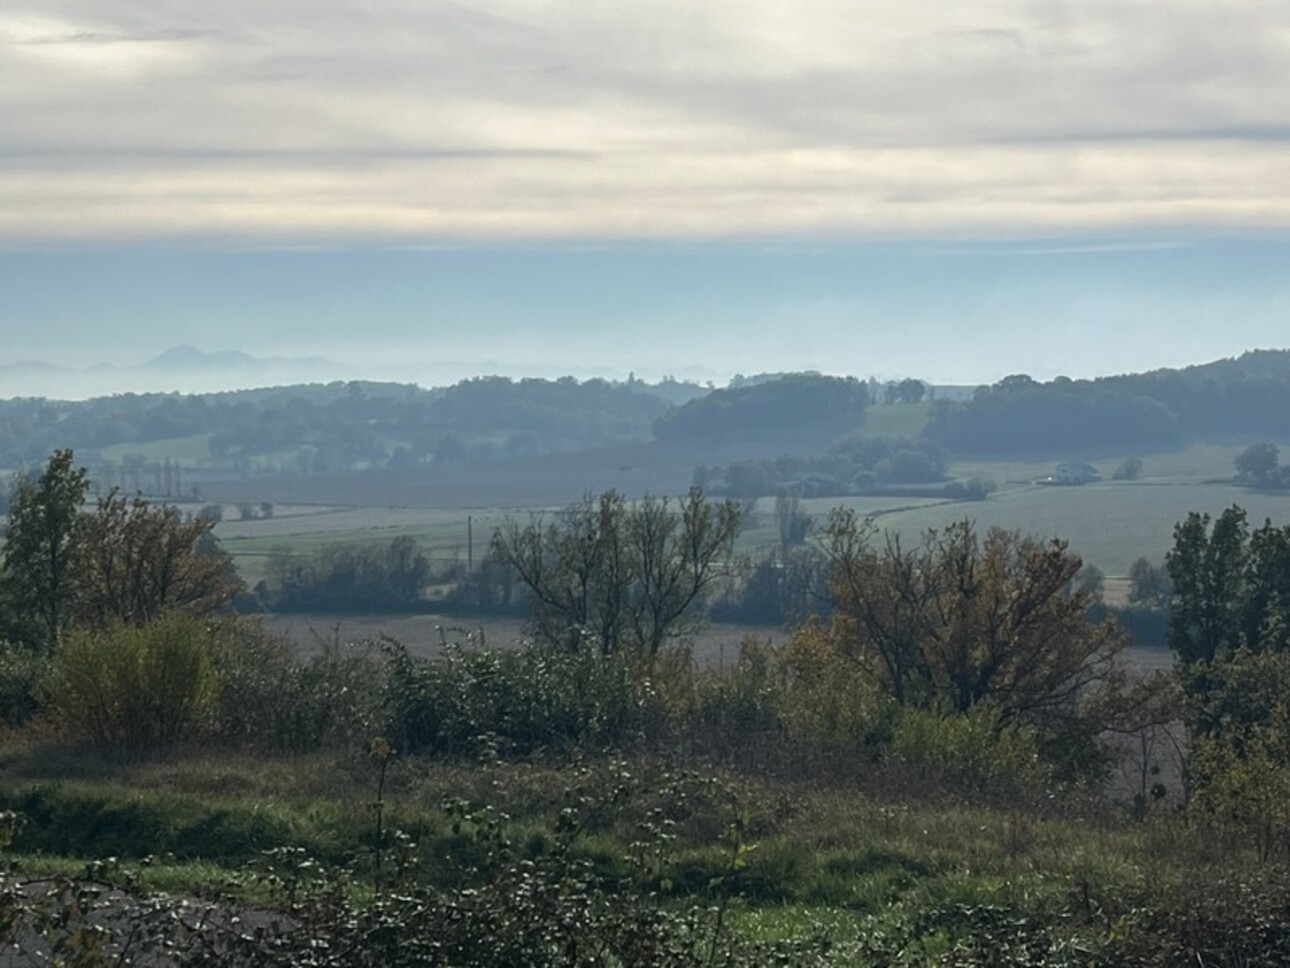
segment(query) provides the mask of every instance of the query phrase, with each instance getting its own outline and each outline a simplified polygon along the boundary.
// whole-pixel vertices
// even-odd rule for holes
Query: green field
[[[287,514],[275,512],[273,519],[238,521],[236,507],[225,508],[225,520],[215,530],[224,548],[233,556],[245,580],[252,585],[265,576],[268,557],[284,549],[305,554],[330,545],[387,542],[399,536],[412,536],[432,562],[450,562],[467,560],[468,517],[472,523],[475,561],[485,556],[493,531],[508,520],[527,521],[531,514],[553,514],[554,508],[511,509],[445,508],[382,508],[293,506]],[[940,499],[858,497],[843,499],[817,499],[803,502],[804,509],[822,522],[831,509],[841,504],[854,507],[863,515],[874,515],[883,519],[913,509],[935,507],[947,503]],[[756,502],[736,545],[736,553],[755,555],[779,544],[773,500],[763,499]],[[952,501],[950,507],[962,506]]]
[[[894,513],[881,519],[881,525],[910,538],[928,527],[942,527],[956,520],[971,519],[981,528],[1000,527],[1019,530],[1042,537],[1060,537],[1068,540],[1073,550],[1109,575],[1126,575],[1130,564],[1141,555],[1158,562],[1172,544],[1173,526],[1193,510],[1215,514],[1235,503],[1247,509],[1253,522],[1260,523],[1266,516],[1280,523],[1290,519],[1290,495],[1253,492],[1230,485],[1126,483],[1109,483],[1067,488],[1033,487],[1007,490],[982,503],[945,505]]]
[[[1216,514],[1234,503],[1248,509],[1252,523],[1290,520],[1290,494],[1251,490],[1231,484],[1233,458],[1244,448],[1239,444],[1199,444],[1176,451],[1144,455],[1140,480],[1116,482],[1110,478],[1123,458],[1094,459],[1105,480],[1080,487],[1039,486],[1034,481],[1052,473],[1052,460],[956,461],[950,468],[956,478],[979,477],[995,481],[1000,488],[984,502],[952,501],[934,497],[858,497],[805,499],[801,507],[822,526],[830,510],[845,505],[912,540],[923,530],[966,518],[985,528],[997,526],[1069,541],[1073,549],[1109,576],[1123,576],[1137,557],[1160,560],[1171,544],[1173,527],[1192,510]],[[238,521],[236,505],[230,505],[217,533],[251,584],[263,577],[268,556],[283,546],[306,552],[330,544],[389,540],[402,535],[414,536],[434,561],[466,559],[468,516],[472,518],[476,561],[485,553],[493,530],[509,517],[525,520],[530,513],[545,513],[561,503],[542,501],[555,495],[538,485],[530,502],[523,502],[524,480],[507,461],[472,467],[474,474],[494,474],[513,497],[505,506],[431,506],[438,495],[423,491],[425,506],[415,506],[415,493],[399,494],[414,505],[377,507],[281,504],[271,520]],[[736,551],[753,554],[779,543],[772,499],[756,501]],[[873,414],[912,412],[922,405],[876,406]],[[455,483],[452,497],[470,493],[464,480]],[[582,462],[571,460],[565,472],[576,474]]]
[[[116,444],[102,448],[102,458],[120,463],[127,455],[138,455],[151,462],[169,459],[176,461],[184,468],[202,467],[209,463],[211,457],[209,443],[212,433],[199,434],[144,442]]]
[[[917,403],[891,404],[872,404],[865,410],[863,422],[853,436],[862,438],[877,438],[882,437],[918,439],[922,432],[932,411],[934,404],[929,401]]]
[[[244,580],[251,586],[266,576],[269,556],[284,549],[307,554],[330,545],[386,542],[403,535],[416,539],[432,562],[453,562],[468,559],[468,535],[472,530],[476,561],[486,555],[491,535],[510,512],[495,510],[424,508],[347,508],[294,506],[287,515],[276,512],[273,518],[247,521],[236,520],[236,508],[226,509],[226,520],[217,527],[216,535],[235,561]]]
[[[1143,467],[1138,481],[1116,481],[1110,478],[1123,458],[1091,461],[1105,477],[1101,482],[1075,487],[1039,486],[1032,482],[1052,473],[1053,461],[956,461],[951,468],[956,477],[981,477],[998,482],[1000,489],[985,502],[940,504],[896,511],[882,516],[878,523],[909,538],[926,529],[966,518],[983,528],[1003,527],[1041,536],[1067,539],[1074,550],[1109,576],[1124,576],[1134,560],[1142,555],[1159,562],[1172,544],[1173,526],[1194,510],[1214,515],[1235,503],[1246,509],[1253,525],[1269,518],[1276,522],[1290,521],[1290,494],[1253,490],[1232,484],[1233,460],[1245,445],[1206,443],[1171,452],[1142,455]]]
[[[1162,483],[1193,483],[1230,479],[1234,472],[1233,461],[1249,444],[1194,443],[1176,450],[1144,454],[1121,454],[1110,458],[1094,456],[1088,461],[1101,472],[1104,480],[1110,481],[1116,469],[1126,457],[1137,456],[1144,461],[1138,481]],[[956,459],[951,462],[951,473],[958,478],[978,477],[993,480],[1001,486],[1014,482],[1028,483],[1049,475],[1060,458],[1039,459],[1019,457],[1010,459]],[[1084,458],[1088,455],[1074,454],[1071,458]]]

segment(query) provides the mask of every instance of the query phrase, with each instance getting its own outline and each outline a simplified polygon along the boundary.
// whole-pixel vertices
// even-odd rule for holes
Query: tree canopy
[[[1180,369],[1168,369],[1088,380],[1073,380],[1063,377],[1042,383],[1018,374],[977,390],[971,401],[938,403],[925,434],[956,453],[1054,452],[1077,448],[1167,446],[1209,434],[1260,433],[1283,437],[1290,435],[1290,351],[1253,351],[1236,358]]]
[[[232,598],[242,588],[228,556],[214,547],[211,532],[217,522],[202,515],[186,518],[177,507],[126,498],[116,490],[101,499],[95,512],[85,515],[75,551],[74,568],[77,584],[76,620],[102,627],[113,621],[136,625],[150,622],[173,609],[200,615],[211,612]]]
[[[1169,642],[1184,667],[1229,657],[1241,648],[1253,651],[1283,651],[1290,643],[1290,526],[1277,528],[1270,521],[1251,532],[1245,510],[1234,505],[1212,520],[1208,514],[1193,512],[1174,528],[1174,546],[1165,559],[1173,590],[1169,629]]]
[[[1096,687],[1111,681],[1114,659],[1125,640],[1112,624],[1093,622],[1089,616],[1090,595],[1074,585],[1082,563],[1061,540],[1040,541],[1009,530],[992,529],[982,537],[968,520],[925,533],[919,545],[906,548],[895,534],[878,537],[875,525],[841,509],[830,518],[827,547],[834,564],[830,592],[834,608],[831,630],[838,648],[871,665],[897,703],[961,712],[980,706],[990,708],[1000,724],[1025,724],[1056,732],[1066,731]]]
[[[2,581],[10,636],[52,652],[68,622],[76,591],[76,576],[73,569],[75,551],[83,529],[82,507],[89,487],[87,470],[75,466],[71,449],[55,451],[35,483],[22,476],[17,480],[9,510],[9,523],[3,551]]]
[[[861,420],[868,398],[867,386],[854,378],[829,377],[816,374],[791,374],[771,381],[718,390],[665,413],[654,422],[653,431],[658,440],[673,443],[696,444],[783,435],[827,441],[856,427]]]
[[[100,500],[93,513],[83,507],[89,484],[86,470],[75,466],[72,451],[60,449],[50,457],[45,470],[35,482],[20,478],[15,491],[0,571],[8,638],[52,652],[67,629],[78,624],[102,627],[110,623],[145,624],[172,610],[204,615],[224,604],[241,588],[228,556],[217,547],[211,534],[215,521],[205,516],[186,517],[174,506],[152,504],[140,498],[128,500],[115,490]]]

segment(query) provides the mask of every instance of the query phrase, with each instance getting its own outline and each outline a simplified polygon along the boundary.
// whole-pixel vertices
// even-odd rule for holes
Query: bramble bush
[[[213,739],[224,745],[275,754],[295,754],[328,749],[355,750],[385,728],[385,667],[377,647],[371,643],[326,643],[318,654],[302,660],[294,658],[290,645],[266,632],[257,622],[241,620],[227,623],[215,641],[214,661],[219,674],[220,688]]]
[[[573,747],[622,749],[646,745],[661,738],[668,723],[662,700],[650,679],[651,659],[625,650],[607,657],[592,649],[573,651],[535,645],[513,650],[469,650],[451,645],[442,656],[429,660],[417,660],[402,646],[389,641],[384,647],[388,660],[387,692],[390,736],[398,748],[409,752],[474,757],[483,754],[528,755],[540,751],[567,750]]]

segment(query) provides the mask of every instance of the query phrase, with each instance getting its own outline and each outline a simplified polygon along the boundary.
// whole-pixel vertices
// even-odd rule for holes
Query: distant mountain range
[[[378,365],[341,362],[322,356],[257,356],[235,350],[208,352],[188,344],[174,346],[140,364],[71,366],[34,359],[0,364],[0,400],[23,398],[78,401],[97,397],[158,392],[196,394],[231,392],[272,387],[358,380],[417,385],[423,388],[450,386],[462,380],[499,375],[520,378],[554,379],[571,375],[563,366],[491,359],[472,360],[433,358],[424,360],[413,357]],[[696,394],[696,388],[713,374],[701,367],[683,368],[678,382],[667,377],[654,387],[657,396],[675,390],[673,402],[683,402]],[[598,378],[620,383],[628,374],[606,367],[579,372],[578,379]]]
[[[56,399],[78,399],[122,393],[169,392],[202,393],[288,383],[321,382],[356,378],[354,368],[321,356],[299,357],[270,356],[261,358],[239,351],[207,352],[188,344],[180,344],[138,364],[122,366],[103,364],[87,367],[67,366],[40,360],[28,360],[0,364],[0,398],[41,397]]]
[[[247,368],[295,366],[304,367],[324,367],[343,368],[341,364],[321,356],[301,357],[255,357],[240,351],[205,352],[189,344],[182,344],[172,347],[139,365],[143,369],[200,370],[221,370]]]

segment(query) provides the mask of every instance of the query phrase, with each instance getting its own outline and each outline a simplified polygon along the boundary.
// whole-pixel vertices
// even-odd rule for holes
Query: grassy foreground
[[[1287,883],[1276,870],[1254,866],[1236,844],[1169,812],[1136,823],[1110,804],[1070,791],[1002,802],[985,791],[955,791],[930,772],[881,769],[832,783],[754,775],[656,756],[576,758],[574,762],[454,762],[332,754],[285,758],[193,752],[163,761],[117,763],[28,740],[7,744],[0,807],[22,815],[6,858],[15,876],[76,875],[133,889],[211,899],[237,909],[290,909],[339,888],[352,905],[429,889],[457,899],[504,883],[518,871],[579,871],[599,890],[630,899],[685,933],[693,961],[660,963],[976,964],[1161,964],[1201,945],[1199,964],[1272,964],[1276,961],[1240,960],[1284,938],[1261,919],[1281,912]],[[1240,885],[1246,907],[1233,913],[1232,881]]]
[[[1290,957],[1290,875],[1280,864],[1290,840],[1282,793],[1286,774],[1269,758],[1210,759],[1211,795],[1189,804],[1142,739],[1140,784],[1120,799],[1103,784],[1114,753],[1073,716],[1027,725],[1002,723],[984,703],[960,712],[896,702],[867,664],[820,624],[806,625],[782,648],[749,639],[732,665],[702,667],[688,651],[448,648],[426,659],[393,642],[334,645],[300,658],[252,621],[207,622],[176,613],[145,626],[73,632],[51,657],[15,650],[0,655],[0,680],[12,728],[0,738],[0,934],[16,965],[490,965],[845,965],[1136,966],[1285,964]],[[1249,670],[1262,682],[1281,666],[1263,664]]]

